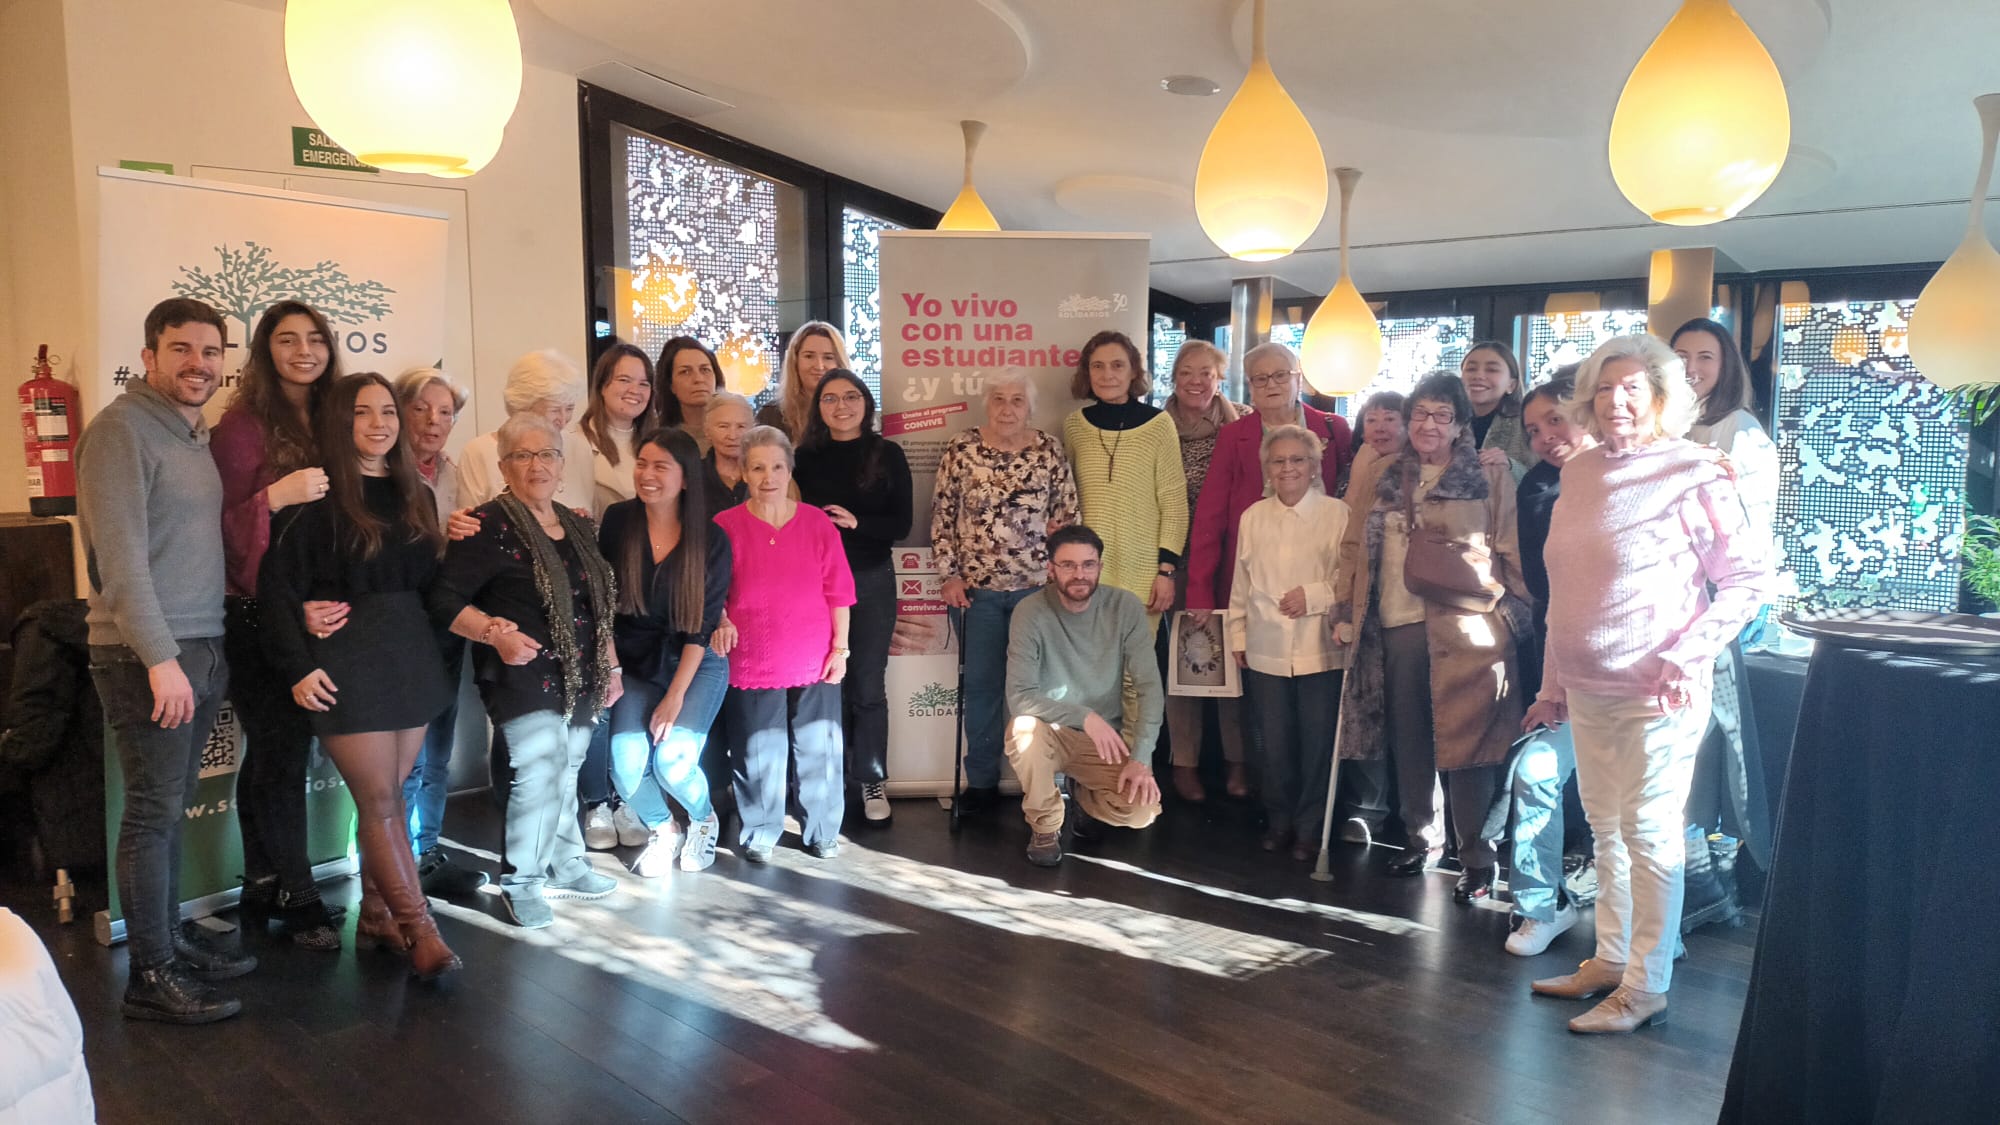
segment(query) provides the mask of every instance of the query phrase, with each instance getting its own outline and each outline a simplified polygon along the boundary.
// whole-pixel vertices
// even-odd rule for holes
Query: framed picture
[[[1233,698],[1241,696],[1240,671],[1227,650],[1224,616],[1221,612],[1181,611],[1172,615],[1168,626],[1170,630],[1167,693],[1174,696]]]

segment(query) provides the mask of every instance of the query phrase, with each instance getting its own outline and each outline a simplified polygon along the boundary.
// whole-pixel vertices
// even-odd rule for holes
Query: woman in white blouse
[[[1227,619],[1230,646],[1244,675],[1246,697],[1257,716],[1264,756],[1262,791],[1269,825],[1260,845],[1268,852],[1290,848],[1293,860],[1304,861],[1314,854],[1313,834],[1321,822],[1330,769],[1344,652],[1332,645],[1326,616],[1334,598],[1335,571],[1349,512],[1345,504],[1326,495],[1320,478],[1324,446],[1318,436],[1298,425],[1267,428],[1259,450],[1268,493],[1241,516]]]

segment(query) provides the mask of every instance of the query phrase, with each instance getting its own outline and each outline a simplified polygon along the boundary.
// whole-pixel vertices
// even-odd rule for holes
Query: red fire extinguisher
[[[46,517],[76,514],[76,481],[74,450],[81,426],[80,396],[75,386],[54,376],[47,345],[40,346],[32,367],[33,377],[20,386],[19,397],[27,466],[27,480],[31,514]]]

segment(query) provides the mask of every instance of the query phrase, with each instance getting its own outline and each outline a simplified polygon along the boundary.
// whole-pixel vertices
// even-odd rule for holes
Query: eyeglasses
[[[1054,571],[1059,574],[1066,575],[1084,575],[1097,573],[1101,568],[1101,559],[1092,559],[1080,562],[1072,562],[1058,561],[1051,564]]]
[[[1311,465],[1311,459],[1304,455],[1292,455],[1290,456],[1276,456],[1268,459],[1266,463],[1268,467],[1299,467]]]
[[[1297,377],[1299,373],[1295,371],[1280,371],[1248,376],[1248,383],[1254,387],[1278,386],[1288,384]]]
[[[1410,420],[1413,425],[1420,422],[1432,422],[1441,426],[1449,426],[1455,423],[1455,412],[1451,410],[1444,410],[1440,411],[1419,409],[1411,409]]]
[[[538,462],[545,466],[554,466],[563,460],[563,450],[556,448],[549,448],[535,451],[517,451],[509,454],[503,459],[516,467],[523,467],[532,462]]]
[[[846,405],[859,405],[865,402],[864,396],[856,392],[851,392],[843,394],[830,393],[821,395],[819,399],[820,405],[827,407],[832,407]]]

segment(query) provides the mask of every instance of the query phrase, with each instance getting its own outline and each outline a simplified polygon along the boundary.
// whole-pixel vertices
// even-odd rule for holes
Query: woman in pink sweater
[[[749,500],[714,517],[715,524],[727,533],[732,553],[731,582],[726,601],[726,617],[737,629],[736,645],[728,651],[730,689],[725,705],[744,860],[767,863],[784,829],[788,759],[796,756],[803,845],[815,858],[835,857],[844,809],[842,683],[847,671],[850,611],[856,600],[854,579],[837,529],[826,514],[787,496],[794,464],[792,444],[778,428],[758,425],[743,438],[743,457]]]
[[[1694,401],[1678,360],[1663,343],[1647,335],[1608,340],[1582,365],[1568,409],[1602,444],[1565,465],[1545,549],[1551,594],[1543,687],[1523,729],[1572,723],[1579,786],[1594,838],[1599,885],[1595,954],[1572,974],[1533,982],[1538,994],[1578,999],[1611,993],[1601,1004],[1568,1024],[1580,1033],[1627,1032],[1664,1019],[1684,887],[1683,817],[1696,755],[1710,716],[1711,672],[1716,656],[1770,595],[1773,582],[1767,535],[1750,534],[1729,465],[1716,451],[1679,438],[1693,418]]]

